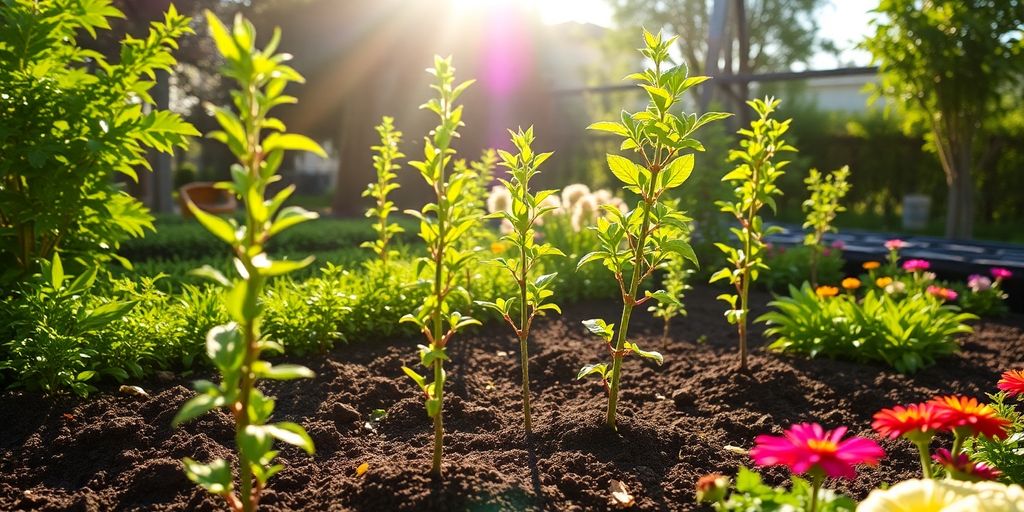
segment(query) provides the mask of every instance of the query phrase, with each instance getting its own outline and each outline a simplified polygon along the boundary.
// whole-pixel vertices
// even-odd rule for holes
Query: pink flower
[[[990,270],[991,275],[998,281],[999,281],[1011,278],[1013,274],[1010,270],[1003,268],[997,267]]]
[[[981,275],[976,274],[969,276],[967,282],[968,287],[975,293],[988,290],[992,287],[992,281],[988,277]]]
[[[927,293],[937,298],[947,301],[955,301],[959,295],[954,290],[935,285],[931,285],[927,287]]]
[[[857,475],[853,467],[858,464],[876,465],[885,453],[878,444],[868,438],[854,437],[842,440],[848,429],[842,426],[828,432],[816,423],[794,424],[780,436],[760,435],[755,440],[755,445],[749,454],[757,466],[785,465],[794,473],[819,472],[829,477],[853,479]]]
[[[886,241],[884,245],[887,249],[891,251],[895,251],[906,247],[906,242],[900,239],[892,239],[887,241]]]
[[[913,272],[926,270],[930,268],[930,264],[928,261],[919,259],[912,259],[904,262],[902,268],[906,271]]]
[[[940,447],[932,457],[936,462],[943,466],[952,477],[958,480],[972,481],[995,480],[999,478],[1002,474],[1000,470],[985,463],[981,462],[974,463],[969,459],[968,455],[962,452],[954,456],[946,449]]]
[[[840,251],[845,250],[845,243],[841,240],[835,240],[831,245],[832,248]]]

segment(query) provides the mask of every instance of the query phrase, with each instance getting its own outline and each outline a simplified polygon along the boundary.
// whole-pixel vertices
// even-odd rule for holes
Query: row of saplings
[[[238,82],[233,108],[217,108],[215,114],[222,129],[207,135],[226,144],[239,161],[231,169],[232,181],[220,184],[245,203],[245,223],[213,216],[189,205],[202,225],[232,247],[238,276],[231,279],[208,267],[195,271],[221,286],[231,322],[211,329],[206,340],[207,354],[221,374],[220,382],[196,381],[197,396],[189,400],[174,418],[175,426],[215,409],[226,408],[235,418],[238,453],[237,480],[228,461],[220,459],[205,463],[184,459],[187,477],[210,492],[223,497],[232,510],[255,511],[268,479],[284,467],[275,463],[277,440],[314,452],[314,444],[301,426],[290,422],[269,423],[275,403],[255,386],[259,379],[287,380],[314,376],[306,367],[262,361],[263,351],[281,351],[281,345],[260,336],[261,295],[269,278],[306,266],[312,261],[271,260],[263,250],[270,238],[289,227],[317,216],[285,203],[292,191],[290,186],[267,200],[266,187],[278,179],[276,172],[287,149],[324,153],[315,142],[301,135],[286,133],[282,123],[268,114],[275,105],[296,101],[282,93],[288,82],[303,80],[275,51],[279,33],[264,50],[256,49],[254,27],[239,16],[230,30],[211,14],[206,14],[213,39],[224,61],[223,74]],[[642,53],[654,66],[627,78],[638,82],[651,99],[645,111],[623,113],[619,122],[599,122],[589,127],[622,137],[621,149],[633,153],[634,159],[609,153],[608,167],[625,188],[640,198],[632,210],[607,205],[593,227],[601,244],[579,260],[579,264],[600,263],[612,272],[622,294],[622,313],[617,325],[598,318],[584,322],[587,328],[604,341],[611,361],[584,366],[577,377],[599,376],[608,394],[607,425],[614,430],[622,360],[631,353],[662,363],[662,355],[627,340],[632,310],[646,303],[678,304],[678,297],[664,291],[644,291],[643,283],[673,258],[697,261],[688,242],[690,221],[665,195],[684,184],[694,168],[693,152],[704,149],[693,133],[703,125],[727,117],[728,113],[672,114],[682,94],[708,77],[688,77],[685,68],[668,66],[672,40],[645,32]],[[442,477],[443,417],[446,347],[461,329],[480,322],[454,310],[468,297],[460,281],[473,254],[456,242],[480,221],[465,194],[472,175],[450,169],[463,111],[457,100],[473,81],[456,84],[450,59],[436,58],[432,70],[437,96],[424,104],[440,121],[424,140],[423,160],[411,162],[435,193],[435,201],[408,213],[420,220],[420,235],[427,247],[419,268],[431,290],[419,308],[402,319],[417,324],[427,342],[418,351],[426,376],[409,367],[402,368],[422,391],[428,416],[433,420],[435,435],[432,475]],[[506,226],[504,240],[513,256],[494,260],[519,284],[517,296],[477,302],[503,316],[521,342],[524,424],[528,436],[531,428],[527,349],[532,324],[537,317],[560,309],[552,302],[554,274],[537,275],[541,258],[563,254],[535,236],[542,217],[556,208],[551,200],[556,191],[531,191],[530,182],[550,154],[533,151],[533,128],[511,132],[515,153],[499,151],[500,165],[508,169],[508,180],[500,180],[512,198],[508,208],[491,214]],[[738,248],[720,244],[732,265],[714,276],[732,282],[738,293],[723,297],[731,304],[727,315],[739,328],[742,361],[745,365],[749,283],[765,268],[761,207],[773,207],[782,163],[775,163],[775,153],[793,149],[781,140],[789,124],[771,119],[777,100],[751,102],[759,117],[744,131],[743,149],[730,155],[739,165],[725,178],[736,184],[737,201],[721,206],[739,219]],[[784,438],[820,461],[801,464],[787,462],[793,449],[761,439],[753,457],[761,464],[789,464],[796,473],[810,472],[812,492],[794,498],[814,511],[819,501],[841,506],[842,500],[818,498],[823,477],[848,474],[824,463],[826,454],[845,454],[843,431],[824,432],[817,425],[795,426]],[[385,261],[389,255],[388,240],[398,228],[387,221],[395,205],[386,197],[395,186],[398,134],[388,119],[378,129],[383,140],[374,159],[379,178],[366,192],[377,201],[370,213],[380,237],[369,245]],[[727,501],[719,476],[701,483],[701,496],[730,510],[740,491]],[[858,453],[862,461],[873,462],[881,455],[865,444]],[[633,502],[626,489],[613,493],[621,506]],[[749,484],[751,479],[742,475],[738,483]],[[842,465],[858,461],[841,457]]]

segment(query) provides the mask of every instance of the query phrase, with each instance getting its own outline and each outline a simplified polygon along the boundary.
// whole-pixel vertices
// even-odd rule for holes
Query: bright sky
[[[556,24],[571,21],[608,26],[612,24],[613,10],[605,0],[453,0],[458,6],[465,7],[486,8],[490,6],[513,3],[527,6],[537,11],[546,24]],[[878,0],[831,0],[830,5],[826,5],[821,9],[819,21],[821,35],[833,40],[840,49],[850,49],[868,33],[869,10],[877,5]],[[845,50],[840,58],[844,64],[851,61],[857,65],[868,65],[869,58],[864,52],[856,50]],[[837,66],[836,59],[830,55],[820,55],[812,59],[811,67],[817,69],[832,68]]]

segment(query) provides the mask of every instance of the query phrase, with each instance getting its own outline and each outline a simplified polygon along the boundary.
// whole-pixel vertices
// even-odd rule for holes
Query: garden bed
[[[278,398],[276,418],[303,423],[316,444],[317,454],[311,458],[292,447],[282,448],[285,467],[261,500],[263,510],[592,510],[610,507],[609,480],[623,480],[643,510],[694,510],[693,484],[711,470],[731,474],[749,459],[725,446],[749,448],[758,433],[776,432],[796,421],[817,421],[828,427],[848,425],[855,434],[871,435],[870,416],[880,408],[952,392],[983,397],[1004,369],[1020,366],[1024,352],[1024,317],[977,322],[975,334],[963,338],[963,352],[908,378],[881,366],[785,357],[754,349],[749,374],[736,374],[736,332],[725,321],[714,288],[700,287],[687,295],[688,317],[675,321],[662,368],[634,357],[627,359],[620,398],[618,434],[603,427],[606,399],[597,381],[574,381],[577,369],[600,358],[602,344],[584,331],[579,321],[590,317],[618,318],[615,302],[585,303],[567,307],[564,316],[538,325],[532,345],[531,366],[535,435],[528,443],[521,432],[518,350],[505,325],[493,324],[453,342],[445,407],[445,480],[438,485],[427,476],[433,433],[417,389],[399,367],[416,363],[415,339],[379,340],[335,348],[328,356],[303,358],[318,378],[265,387]],[[48,398],[35,393],[7,392],[0,395],[0,510],[215,510],[224,504],[190,483],[181,471],[179,459],[188,456],[203,461],[233,454],[233,423],[225,413],[207,415],[177,431],[170,428],[171,417],[191,394],[187,377],[143,383],[151,397],[135,397],[108,388],[90,399]],[[882,442],[889,455],[877,469],[864,469],[855,484],[832,484],[860,499],[881,482],[894,482],[918,475],[920,468],[909,442]],[[637,312],[633,327],[641,347],[661,348],[661,323]],[[782,470],[766,470],[770,481],[781,484],[786,476]],[[386,418],[370,422],[373,409],[386,409]],[[752,303],[765,304],[769,297],[759,294]],[[356,469],[366,462],[369,470],[359,477]],[[754,346],[761,345],[758,325]]]

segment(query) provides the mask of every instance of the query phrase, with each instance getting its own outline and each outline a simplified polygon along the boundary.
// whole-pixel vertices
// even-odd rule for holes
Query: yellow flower
[[[505,251],[505,247],[503,243],[496,241],[490,245],[491,252],[494,254],[500,254]]]
[[[868,261],[862,264],[863,269],[868,270],[874,270],[880,268],[881,264],[877,261]]]
[[[892,283],[893,279],[890,277],[880,277],[876,279],[875,284],[880,288],[884,288]]]
[[[858,289],[861,285],[861,281],[854,277],[848,277],[843,279],[841,283],[843,288],[849,291]]]
[[[838,287],[830,286],[818,286],[815,291],[816,295],[823,298],[828,297],[833,297],[837,295],[839,291]]]

